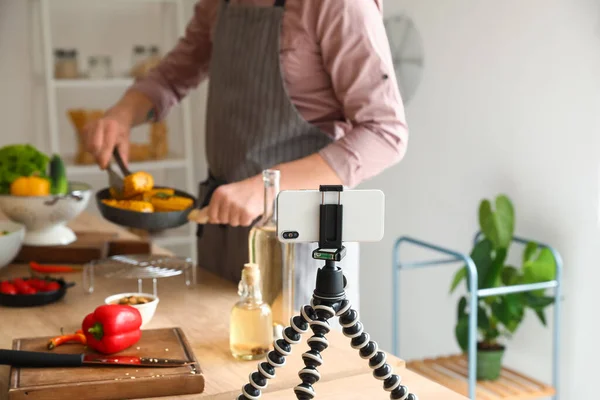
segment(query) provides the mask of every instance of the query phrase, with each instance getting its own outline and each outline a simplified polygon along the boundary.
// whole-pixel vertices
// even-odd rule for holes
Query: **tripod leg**
[[[370,340],[369,334],[364,331],[362,323],[359,320],[359,316],[357,311],[352,309],[349,300],[343,300],[338,310],[337,314],[345,336],[351,338],[351,347],[358,350],[361,358],[369,360],[369,365],[373,370],[373,374],[376,379],[383,381],[384,389],[390,393],[390,399],[397,400],[418,400],[417,396],[409,392],[408,387],[401,385],[401,378],[397,375],[393,373],[392,368],[387,362],[387,357],[385,353],[379,350],[377,343]]]
[[[311,306],[304,306],[301,314],[290,319],[290,326],[285,328],[283,332],[283,339],[279,339],[273,342],[274,349],[267,354],[267,360],[259,363],[258,370],[250,374],[249,379],[249,383],[243,386],[242,393],[237,398],[237,400],[255,400],[260,399],[262,390],[266,388],[269,379],[274,379],[276,374],[275,369],[285,366],[285,357],[291,355],[291,345],[300,343],[302,334],[307,332],[314,313]]]
[[[304,307],[303,313],[313,311],[314,313],[309,323],[314,335],[307,340],[310,350],[304,353],[302,356],[305,366],[299,373],[302,383],[295,387],[294,391],[298,400],[312,400],[315,396],[313,385],[320,380],[320,375],[317,369],[324,363],[320,353],[328,347],[328,342],[326,336],[330,331],[330,326],[327,320],[335,316],[336,312],[330,303]]]

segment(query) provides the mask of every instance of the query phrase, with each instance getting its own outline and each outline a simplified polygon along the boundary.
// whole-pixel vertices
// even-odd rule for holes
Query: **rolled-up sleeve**
[[[345,117],[352,127],[345,135],[320,151],[321,156],[335,171],[346,186],[353,187],[397,163],[405,156],[408,139],[408,132],[404,109],[395,74],[388,40],[382,18],[380,3],[374,0],[338,0],[324,1],[317,23],[317,38],[320,43],[324,65],[331,77],[334,91],[343,108]]]
[[[212,49],[210,30],[211,25],[210,21],[216,11],[216,0],[199,0],[195,5],[193,17],[186,27],[185,33],[178,41],[174,48],[166,54],[159,64],[144,77],[135,82],[130,89],[138,91],[146,95],[154,105],[155,118],[159,120],[164,118],[170,109],[184,98],[191,89],[195,88],[207,77]]]

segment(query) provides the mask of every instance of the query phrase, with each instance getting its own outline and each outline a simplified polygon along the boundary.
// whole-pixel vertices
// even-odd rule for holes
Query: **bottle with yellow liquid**
[[[271,307],[273,314],[274,332],[275,338],[281,338],[282,329],[289,324],[290,319],[293,315],[294,273],[294,245],[284,244],[279,241],[276,230],[277,224],[277,216],[276,201],[280,186],[280,172],[276,170],[264,170],[263,174],[264,190],[264,211],[261,219],[251,230],[249,236],[249,256],[250,262],[258,265],[261,271],[263,300]]]
[[[239,285],[238,292],[240,299],[232,309],[230,317],[230,351],[237,360],[256,360],[266,356],[273,341],[273,326],[271,309],[263,300],[261,290],[261,276],[259,267],[255,264],[248,263],[244,267]]]

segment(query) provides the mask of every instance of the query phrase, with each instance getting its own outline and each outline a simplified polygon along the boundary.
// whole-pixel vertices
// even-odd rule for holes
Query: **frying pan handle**
[[[74,367],[83,366],[84,354],[62,354],[24,351],[14,350],[0,350],[0,365],[10,365],[16,367],[38,368],[51,367]]]
[[[191,211],[188,215],[188,220],[196,223],[201,225],[208,224],[209,217],[208,216],[208,207],[205,207],[201,209],[195,209]]]
[[[130,175],[131,175],[131,171],[127,168],[119,152],[117,147],[116,146],[113,150],[113,156],[115,159],[124,177]]]

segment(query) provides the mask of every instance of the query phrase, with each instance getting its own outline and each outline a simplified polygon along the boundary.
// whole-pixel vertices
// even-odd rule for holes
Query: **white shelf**
[[[114,88],[129,87],[134,82],[134,78],[121,78],[99,79],[91,79],[84,78],[80,79],[51,79],[51,83],[56,89],[67,88]]]
[[[74,156],[68,157],[61,150],[60,135],[58,117],[58,91],[67,90],[118,88],[125,89],[135,82],[134,78],[120,72],[114,78],[104,79],[90,79],[83,77],[76,79],[55,79],[54,74],[54,42],[52,36],[50,8],[57,0],[38,0],[33,2],[38,9],[31,12],[33,24],[39,24],[41,28],[39,36],[39,46],[42,51],[44,73],[42,79],[35,80],[46,86],[45,96],[48,119],[49,152],[63,155],[69,176],[79,176],[73,180],[84,180],[86,175],[94,175],[98,177],[107,173],[94,165],[78,165],[74,163]],[[143,170],[147,171],[176,170],[181,169],[186,181],[186,190],[191,193],[197,189],[197,183],[194,178],[194,159],[191,114],[188,98],[181,101],[182,109],[182,121],[183,149],[182,154],[170,154],[166,159],[129,163],[132,171]],[[161,247],[189,245],[192,259],[196,258],[195,235],[195,229],[177,229],[158,235],[152,235],[152,241]],[[172,38],[177,41],[180,36],[185,34],[188,19],[185,14],[185,5],[183,0],[111,0],[115,3],[121,3],[127,1],[142,5],[152,3],[169,3],[174,5],[176,13],[177,37]],[[91,0],[63,0],[81,5],[92,5],[96,3]],[[38,48],[37,35],[33,35],[33,48]],[[172,18],[164,14],[165,26],[169,26],[165,18]]]
[[[187,166],[187,162],[185,158],[171,153],[167,158],[158,160],[152,160],[141,162],[133,162],[129,163],[129,169],[133,171],[155,171],[160,170],[186,168]],[[75,164],[72,157],[66,157],[65,162],[68,175],[97,174],[106,174],[106,171],[100,169],[96,164],[88,165],[79,165]]]

